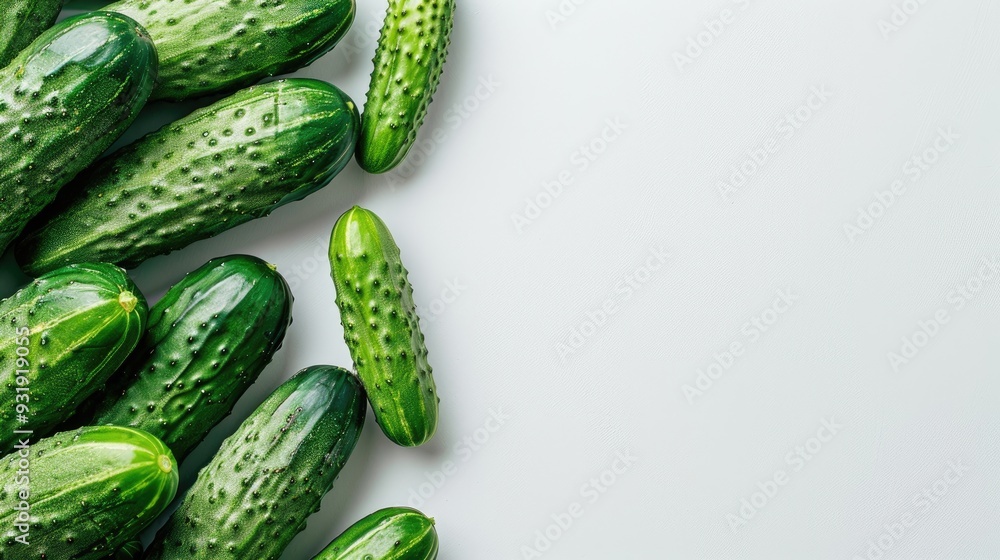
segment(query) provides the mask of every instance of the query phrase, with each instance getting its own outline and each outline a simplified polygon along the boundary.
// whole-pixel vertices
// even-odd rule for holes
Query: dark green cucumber
[[[364,385],[379,425],[389,439],[401,446],[416,446],[430,440],[436,428],[439,402],[412,294],[412,289],[401,261],[399,249],[384,222],[370,210],[354,207],[341,216],[333,230],[330,246],[330,261],[345,338],[357,372]]]
[[[392,507],[377,511],[358,521],[335,539],[319,554],[312,560],[433,560],[437,558],[439,543],[434,521],[415,509],[399,507]]]
[[[148,98],[156,75],[156,53],[152,44],[135,22],[122,15],[96,12],[67,19],[42,34],[0,71],[0,240],[0,253],[21,232],[28,220],[53,200],[59,190],[110,146],[132,122]]]
[[[48,559],[53,560],[93,560],[107,557],[131,540],[163,511],[175,496],[178,486],[177,465],[168,448],[156,438],[146,433],[128,428],[107,426],[86,428],[57,434],[0,459],[0,501],[5,505],[0,510],[0,560]]]
[[[180,100],[211,94],[231,92],[253,84],[266,77],[292,72],[310,63],[333,48],[348,31],[355,18],[355,0],[126,0],[109,5],[103,9],[124,14],[138,21],[149,33],[157,47],[160,59],[160,77],[153,99]]]
[[[8,0],[3,7],[4,15],[0,19],[0,67],[5,67],[22,50],[44,31],[53,25],[62,7],[62,0]]]
[[[345,370],[330,366],[313,366],[298,373],[276,390],[224,443],[210,463],[200,471],[196,481],[147,552],[146,560],[276,560],[295,535],[305,528],[307,516],[318,510],[322,498],[331,487],[355,447],[363,426],[366,408],[363,388],[356,378]]]
[[[69,417],[88,396],[100,389],[135,347],[143,333],[148,311],[145,299],[122,269],[108,264],[82,264],[62,268],[39,278],[0,304],[0,377],[4,389],[0,396],[0,453],[7,453],[16,439],[12,430],[29,429],[43,437]]]
[[[114,424],[142,429],[165,441],[180,463],[199,444],[213,427],[230,413],[237,400],[252,385],[280,347],[291,318],[292,295],[284,279],[271,266],[256,257],[236,255],[215,259],[189,274],[151,308],[146,332],[135,351],[108,385],[90,425]]]
[[[25,272],[36,273],[73,262],[112,262],[131,268],[151,257],[176,250],[256,218],[263,217],[284,204],[297,201],[325,186],[349,161],[355,145],[359,120],[357,109],[347,95],[328,83],[307,79],[290,79],[252,87],[200,110],[120,150],[80,176],[28,229],[16,247],[17,260]]]
[[[402,161],[413,144],[439,83],[449,46],[454,17],[455,0],[390,0],[374,60],[374,68],[363,113],[362,130],[358,145],[357,159],[361,167],[370,173],[388,172]]]

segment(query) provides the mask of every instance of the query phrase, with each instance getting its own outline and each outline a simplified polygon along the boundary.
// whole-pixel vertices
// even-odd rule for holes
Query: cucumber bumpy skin
[[[347,95],[329,83],[308,79],[289,79],[252,87],[195,112],[127,146],[82,174],[29,226],[15,248],[15,256],[25,272],[36,273],[74,262],[112,262],[130,269],[153,256],[164,254],[270,213],[282,205],[302,199],[328,184],[349,162],[356,143],[359,124],[357,108]]]
[[[292,295],[286,282],[274,268],[258,258],[244,255],[233,255],[211,260],[169,289],[163,298],[150,310],[147,330],[135,351],[100,395],[94,418],[86,423],[93,425],[122,425],[144,430],[162,439],[181,463],[216,424],[229,415],[240,396],[253,384],[280,347],[291,319]]]
[[[28,450],[29,480],[22,479],[24,457],[17,452],[0,459],[0,501],[6,505],[0,511],[0,560],[50,559],[55,560],[93,560],[107,557],[131,540],[163,511],[176,495],[178,484],[177,464],[167,447],[153,436],[130,428],[106,426],[82,428],[76,431],[64,432],[31,444]],[[15,539],[22,534],[16,527],[19,512],[12,507],[21,500],[28,502],[30,519],[26,545]],[[19,495],[27,486],[30,496],[25,500]]]
[[[62,7],[62,0],[10,0],[5,3],[3,16],[0,20],[0,68],[8,65],[15,56],[43,32],[54,24]]]
[[[128,128],[148,98],[156,75],[157,53],[143,30],[133,20],[118,14],[94,12],[65,20],[42,34],[0,71],[0,254],[22,230],[29,219],[41,211],[74,176],[92,163]]]
[[[31,429],[38,437],[46,435],[71,416],[87,397],[100,389],[136,346],[143,332],[148,311],[145,299],[124,271],[109,264],[85,264],[66,267],[42,276],[0,304],[0,380],[4,389],[0,395],[0,453],[7,453],[18,439],[12,430]],[[19,422],[17,404],[27,405],[26,422]],[[16,387],[27,388],[27,403],[17,396]]]
[[[365,387],[378,423],[387,437],[400,446],[418,446],[429,440],[436,430],[439,400],[412,296],[412,289],[401,261],[399,249],[384,222],[371,211],[355,207],[341,216],[333,230],[330,246],[331,269],[345,338],[357,372]]]
[[[436,560],[439,548],[439,539],[434,525],[434,521],[415,509],[400,507],[391,507],[374,512],[357,522],[336,538],[312,560]]]
[[[370,173],[383,173],[392,169],[402,161],[413,144],[439,83],[449,46],[454,17],[455,0],[390,0],[374,60],[374,67],[362,117],[362,131],[357,150],[357,161],[364,170]]]
[[[307,517],[316,511],[354,449],[363,427],[366,409],[363,387],[349,371],[330,366],[313,366],[299,372],[275,391],[224,443],[210,463],[199,472],[197,480],[147,551],[146,560],[277,560],[295,535],[305,528]]]
[[[309,64],[333,48],[348,31],[355,19],[355,1],[350,0],[125,0],[108,6],[104,10],[122,13],[134,19],[146,28],[157,47],[160,59],[160,77],[152,98],[176,101],[219,93],[228,93],[255,83],[264,78],[294,71]]]

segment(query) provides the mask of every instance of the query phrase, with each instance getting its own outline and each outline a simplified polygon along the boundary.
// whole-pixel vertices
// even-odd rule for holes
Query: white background
[[[441,423],[433,443],[415,450],[394,447],[371,422],[338,483],[283,558],[309,558],[349,524],[377,508],[406,503],[422,489],[420,508],[437,519],[444,560],[539,558],[553,558],[1000,558],[997,363],[1000,273],[978,274],[984,260],[1000,258],[997,229],[1000,134],[1000,8],[988,0],[927,0],[890,30],[896,0],[655,2],[460,0],[452,49],[441,88],[420,137],[431,154],[388,178],[365,176],[353,162],[328,188],[267,218],[142,265],[133,275],[152,303],[179,277],[213,257],[242,251],[273,262],[295,288],[295,319],[282,351],[234,412],[183,466],[184,488],[222,440],[278,384],[298,369],[318,362],[349,366],[325,256],[328,235],[339,214],[355,203],[377,211],[395,233],[415,291],[442,401]],[[331,80],[363,104],[384,1],[363,1],[354,28],[338,48],[299,75]],[[198,105],[152,104],[125,141],[180,116]],[[8,295],[24,280],[5,257],[0,292]],[[906,364],[892,364],[890,353],[903,353],[903,336],[924,344]],[[725,197],[718,186],[745,164],[746,182]],[[730,367],[714,366],[700,397],[684,393],[716,359]],[[596,497],[590,481],[615,465],[621,472]],[[915,334],[939,311],[949,320],[930,336]],[[843,426],[826,443],[814,439],[825,420]],[[874,196],[899,180],[901,193],[887,206]],[[611,119],[626,127],[612,142],[598,141]],[[483,432],[491,410],[509,417],[494,433]],[[652,250],[670,253],[657,271],[645,268]],[[955,290],[969,283],[980,290],[960,307]],[[571,179],[554,198],[542,186],[561,176]],[[750,155],[773,139],[773,153],[756,165]],[[455,467],[436,489],[429,483],[449,460]],[[763,333],[745,325],[754,318],[774,322]],[[755,496],[776,475],[788,483]],[[744,350],[730,362],[723,353],[735,342]],[[779,289],[794,303],[773,308]],[[616,452],[637,458],[623,470]],[[528,213],[528,225],[518,228],[512,216]],[[777,124],[798,110],[795,127]],[[801,446],[810,460],[794,459]]]

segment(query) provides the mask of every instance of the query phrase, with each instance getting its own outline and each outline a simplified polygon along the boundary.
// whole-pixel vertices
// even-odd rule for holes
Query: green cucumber
[[[111,262],[130,268],[153,256],[167,253],[267,214],[284,204],[302,199],[328,184],[349,161],[356,142],[359,119],[356,107],[346,94],[328,83],[309,79],[290,79],[248,88],[167,126],[118,151],[79,177],[28,229],[14,249],[22,270],[34,274],[73,262]]]
[[[354,449],[363,427],[366,408],[363,388],[356,378],[346,370],[330,366],[313,366],[298,373],[280,387],[227,439],[210,463],[199,472],[197,480],[147,551],[146,560],[276,560],[295,535],[305,528],[307,517],[316,511]]]
[[[156,75],[156,51],[136,22],[117,14],[96,12],[67,19],[42,34],[0,71],[0,203],[0,254],[22,230],[30,218],[40,212],[73,177],[97,159],[130,125],[148,98]]]
[[[291,319],[292,295],[284,279],[271,266],[256,257],[236,255],[211,260],[168,290],[166,294],[150,311],[147,330],[135,351],[103,393],[94,418],[86,423],[97,425],[113,424],[141,429],[159,437],[172,451],[181,463],[216,424],[229,415],[240,396],[252,385],[280,347]]]
[[[19,429],[30,429],[40,436],[46,435],[69,417],[88,396],[100,389],[136,346],[142,334],[147,317],[147,302],[128,276],[120,268],[106,264],[82,264],[62,268],[39,278],[0,304],[0,377],[4,390],[0,395],[0,453],[6,453],[17,440],[12,431]]]
[[[433,560],[437,558],[439,543],[433,520],[414,509],[399,507],[392,507],[377,511],[358,521],[335,539],[312,560]]]
[[[330,261],[345,338],[357,372],[365,387],[378,423],[387,437],[400,446],[417,446],[429,440],[436,429],[439,402],[412,294],[412,289],[401,261],[399,249],[384,222],[371,211],[355,206],[340,217],[333,230],[330,245]]]
[[[177,464],[168,448],[156,438],[144,432],[127,428],[107,426],[60,433],[27,446],[0,460],[0,501],[6,505],[0,511],[0,560],[48,559],[53,560],[92,560],[105,558],[130,541],[162,512],[175,496],[178,486]]]
[[[383,173],[389,171],[402,161],[413,144],[439,83],[449,46],[454,17],[455,0],[390,0],[374,60],[374,67],[362,118],[362,130],[357,149],[357,159],[361,167],[369,173]]]
[[[159,52],[160,78],[152,98],[176,101],[212,94],[227,93],[251,85],[266,77],[292,72],[309,64],[333,48],[348,31],[355,18],[355,0],[124,0],[103,8],[127,15],[140,23],[149,33]]]
[[[0,68],[8,65],[15,56],[43,32],[54,24],[62,6],[62,0],[11,0],[5,3],[3,17],[0,21]]]

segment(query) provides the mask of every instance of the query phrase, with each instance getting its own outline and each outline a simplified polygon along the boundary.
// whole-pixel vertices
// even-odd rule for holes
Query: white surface
[[[419,507],[438,519],[443,560],[534,558],[523,550],[563,512],[583,513],[540,556],[546,558],[861,558],[881,535],[885,558],[998,558],[997,501],[1000,488],[997,350],[1000,273],[985,279],[977,296],[960,309],[950,291],[974,278],[983,259],[997,258],[1000,61],[1000,8],[985,0],[926,1],[899,30],[883,37],[878,22],[892,17],[892,1],[793,2],[717,0],[713,2],[561,2],[576,10],[553,29],[546,14],[559,0],[462,0],[446,75],[421,139],[437,138],[432,155],[393,185],[350,166],[327,189],[272,216],[141,266],[133,275],[152,301],[189,270],[216,256],[242,251],[273,261],[295,287],[295,318],[283,350],[236,410],[184,467],[185,487],[224,436],[285,377],[312,363],[349,364],[324,256],[329,232],[340,212],[357,203],[377,211],[395,232],[414,286],[444,408],[435,442],[416,451],[396,448],[370,423],[340,482],[283,558],[309,558],[347,525],[377,508],[403,503],[449,460],[456,468]],[[364,2],[346,42],[300,75],[329,79],[363,103],[383,2]],[[867,232],[850,240],[843,228],[898,178],[907,189]],[[909,363],[895,371],[888,356],[940,309],[950,320]],[[745,350],[704,395],[689,403],[683,388],[735,341]],[[717,185],[772,137],[776,151],[732,198],[723,200]],[[733,11],[722,31],[694,62],[679,69],[673,56],[725,9]],[[511,218],[562,173],[573,182],[520,233]],[[731,530],[730,517],[780,470],[788,480],[745,524]],[[940,127],[959,136],[916,183],[905,163],[934,144]],[[609,119],[622,122],[626,129],[584,170],[577,149],[602,133]],[[777,122],[809,100],[814,87],[833,92],[800,128],[777,130]],[[844,427],[799,469],[793,454],[830,419]],[[780,289],[798,299],[757,339],[745,323],[768,312]],[[617,450],[638,458],[595,500],[590,480],[614,465]],[[947,474],[949,460],[969,469],[928,506],[913,497]],[[193,108],[156,104],[129,139]],[[510,417],[474,452],[462,442],[484,427],[492,409]],[[574,327],[593,333],[563,361],[558,352]],[[596,330],[583,323],[607,302],[616,311]],[[645,261],[658,248],[670,253],[665,265],[647,275]],[[908,513],[916,523],[893,538],[886,528]],[[458,297],[441,298],[450,281],[460,285]],[[462,115],[452,108],[463,102],[477,108]],[[477,87],[492,78],[493,92]]]

